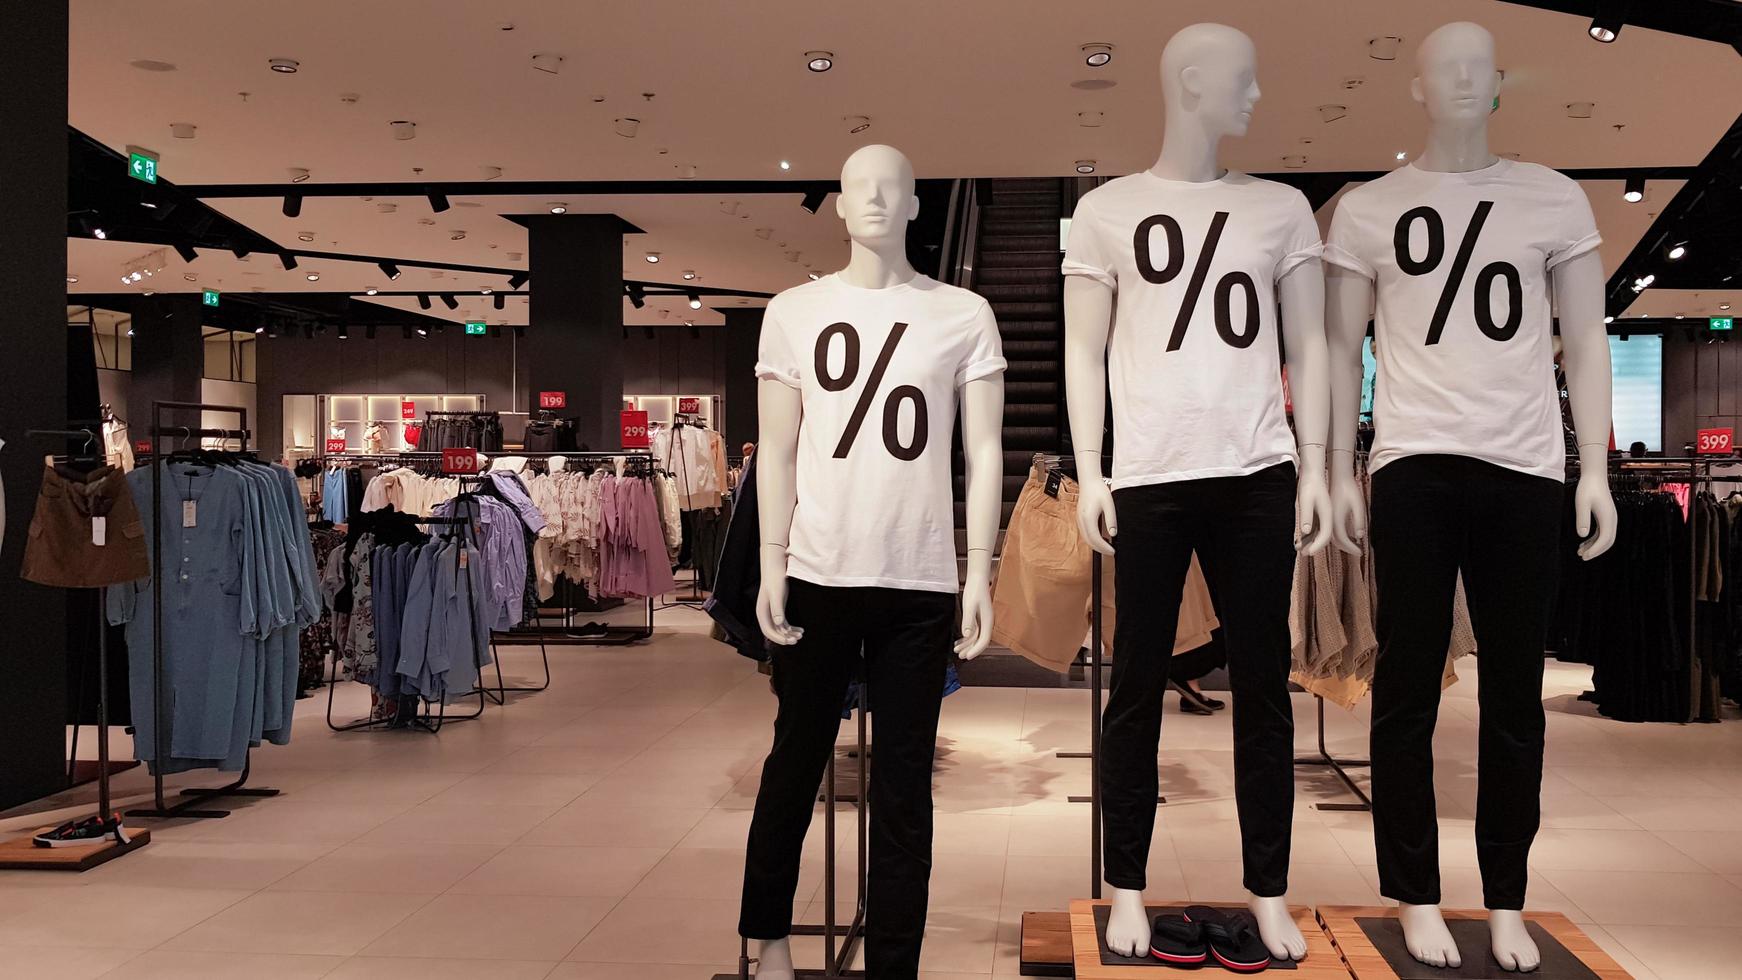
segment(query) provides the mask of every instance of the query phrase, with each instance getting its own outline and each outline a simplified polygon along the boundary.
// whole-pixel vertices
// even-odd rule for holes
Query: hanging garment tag
[[[99,547],[106,545],[106,517],[98,516],[92,518],[92,544]]]
[[[469,561],[468,563],[469,552],[463,550],[459,553],[458,560],[458,567],[463,570],[468,568]]]
[[[1062,479],[1061,475],[1057,472],[1050,472],[1047,476],[1044,491],[1048,496],[1056,499],[1059,495]]]
[[[193,528],[197,526],[197,518],[196,501],[190,500],[185,500],[182,504],[182,528]]]

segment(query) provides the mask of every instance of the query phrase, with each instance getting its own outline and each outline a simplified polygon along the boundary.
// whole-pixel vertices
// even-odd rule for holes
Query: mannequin
[[[924,927],[931,838],[931,762],[947,655],[972,660],[987,648],[991,634],[990,566],[1000,513],[1004,360],[990,307],[975,294],[919,276],[906,258],[905,229],[918,212],[912,164],[892,146],[870,145],[854,153],[844,164],[836,210],[853,241],[846,269],[776,296],[765,319],[758,362],[759,435],[757,468],[762,574],[756,616],[772,650],[781,709],[750,836],[741,934],[759,941],[757,977],[789,980],[794,974],[787,932],[800,847],[838,724],[852,666],[804,699],[804,682],[818,660],[858,661],[862,641],[879,754],[871,785],[871,858],[866,953],[869,976],[914,976]],[[952,411],[929,408],[959,399],[967,468],[967,566],[958,631],[952,627],[957,589],[948,455]],[[862,601],[877,610],[864,627],[842,625]],[[917,648],[922,662],[890,668],[893,657]],[[944,564],[929,581],[914,582],[928,562]],[[881,519],[865,520],[860,510],[888,506]],[[918,489],[915,503],[890,502]],[[763,893],[777,890],[784,896],[760,902]]]
[[[1443,661],[1453,579],[1463,571],[1481,659],[1481,784],[1477,826],[1493,956],[1507,970],[1532,971],[1541,961],[1522,916],[1526,855],[1537,828],[1543,719],[1540,701],[1542,644],[1555,569],[1563,449],[1551,360],[1549,293],[1557,310],[1581,465],[1574,510],[1581,558],[1594,559],[1614,543],[1616,517],[1606,478],[1612,372],[1603,319],[1603,273],[1588,203],[1576,184],[1546,169],[1499,159],[1488,150],[1487,123],[1500,83],[1492,35],[1476,24],[1453,22],[1431,33],[1419,47],[1412,93],[1430,120],[1426,147],[1413,163],[1347,195],[1336,216],[1329,245],[1328,329],[1334,387],[1331,457],[1334,538],[1341,549],[1357,555],[1369,524],[1353,464],[1362,375],[1360,349],[1377,296],[1376,345],[1380,361],[1372,494],[1380,650],[1374,689],[1373,792],[1383,894],[1400,902],[1399,915],[1410,954],[1430,966],[1460,966],[1461,957],[1440,912],[1433,822],[1431,738],[1438,697],[1437,657]],[[1453,405],[1449,416],[1432,422],[1423,404]],[[1530,507],[1526,499],[1542,501],[1524,524],[1504,517]],[[1441,534],[1478,543],[1440,549]],[[1429,223],[1443,228],[1443,246],[1436,249]]]
[[[1288,609],[1297,531],[1311,553],[1328,543],[1332,510],[1323,472],[1329,398],[1318,231],[1304,197],[1291,189],[1224,170],[1216,160],[1222,138],[1245,135],[1258,95],[1254,43],[1234,28],[1199,23],[1169,40],[1159,65],[1167,115],[1161,155],[1150,171],[1102,185],[1079,202],[1065,264],[1067,400],[1080,486],[1076,521],[1094,550],[1115,556],[1119,614],[1102,774],[1110,814],[1131,813],[1108,821],[1109,947],[1124,955],[1148,955],[1152,933],[1142,896],[1142,868],[1154,822],[1155,758],[1166,666],[1142,664],[1146,634],[1172,635],[1171,606],[1192,550],[1198,553],[1227,633],[1236,708],[1236,765],[1250,908],[1272,957],[1299,960],[1307,949],[1285,899],[1292,792],[1292,714],[1287,699]],[[1108,363],[1114,370],[1113,394],[1118,446],[1112,489],[1103,480],[1102,438]],[[1284,417],[1274,315],[1279,300],[1296,423],[1291,437]],[[1205,429],[1203,447],[1165,462],[1144,458],[1145,431],[1163,442],[1194,443]],[[1123,539],[1114,500],[1129,511]],[[1217,498],[1248,502],[1238,510],[1220,508]],[[1127,611],[1167,609],[1162,618]],[[1193,391],[1193,377],[1213,379]]]

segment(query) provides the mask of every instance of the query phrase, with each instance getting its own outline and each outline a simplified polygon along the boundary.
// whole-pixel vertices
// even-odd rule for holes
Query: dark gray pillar
[[[9,4],[0,38],[0,90],[7,92],[6,137],[0,145],[0,243],[0,305],[9,321],[0,334],[0,362],[8,366],[0,391],[0,476],[5,488],[5,533],[0,549],[0,635],[7,681],[0,683],[0,810],[56,792],[65,786],[67,592],[27,584],[17,577],[41,475],[41,456],[60,447],[24,436],[28,428],[67,428],[66,250],[68,163],[68,0]]]
[[[755,442],[757,437],[757,383],[754,373],[760,331],[764,314],[763,308],[723,308],[722,312],[725,319],[724,382],[723,386],[725,422],[724,433],[728,454],[737,455],[745,442]]]
[[[200,301],[197,297],[171,296],[139,297],[135,304],[131,337],[132,371],[128,405],[142,431],[151,425],[152,402],[157,401],[200,402],[204,359]],[[183,412],[169,417],[173,424],[199,425],[197,415]]]
[[[619,422],[623,393],[623,234],[639,230],[613,215],[604,214],[519,216],[514,219],[529,229],[530,306],[526,344],[529,360],[524,402],[516,410],[536,410],[539,391],[564,391],[568,397],[565,414],[578,419],[577,439],[596,451],[614,450],[622,445]]]

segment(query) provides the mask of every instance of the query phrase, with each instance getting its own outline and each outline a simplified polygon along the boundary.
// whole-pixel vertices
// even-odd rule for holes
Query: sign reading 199
[[[888,452],[897,459],[913,461],[923,453],[928,439],[928,412],[924,393],[913,385],[898,385],[887,394],[882,411],[882,441]],[[851,387],[858,378],[862,343],[856,328],[849,323],[837,322],[821,332],[817,339],[814,354],[815,375],[824,391],[839,392]],[[892,357],[908,327],[907,323],[897,322],[884,342],[832,456],[838,459],[846,458],[876,397]],[[913,405],[913,426],[910,445],[901,444],[898,429],[900,406],[904,400]],[[830,345],[837,336],[843,339],[844,355],[841,373],[833,376],[829,369]]]

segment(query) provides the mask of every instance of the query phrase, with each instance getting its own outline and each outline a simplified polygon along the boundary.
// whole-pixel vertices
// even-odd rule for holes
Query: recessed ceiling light
[[[1318,105],[1317,109],[1322,121],[1327,123],[1339,120],[1347,116],[1347,106],[1335,104]]]
[[[555,214],[562,214],[566,213],[568,209],[566,203],[560,202],[552,202],[547,206],[550,213]]]
[[[1078,174],[1088,175],[1094,173],[1096,169],[1095,161],[1091,160],[1078,160],[1075,164],[1075,169]]]
[[[660,252],[650,251],[645,254],[645,259],[648,263],[657,264],[660,260]]]
[[[621,117],[614,120],[614,130],[619,136],[632,139],[637,137],[640,119],[631,117]]]
[[[783,171],[790,171],[791,167],[791,163],[786,160],[779,161],[779,169]]]
[[[389,122],[391,138],[398,141],[407,141],[415,139],[416,133],[416,122],[401,120]]]
[[[1307,163],[1307,157],[1304,155],[1289,155],[1282,158],[1285,167],[1291,169],[1300,169],[1305,167]]]
[[[811,51],[805,53],[807,69],[815,74],[829,71],[834,66],[834,57],[832,53],[825,51]]]
[[[483,295],[487,296],[493,294],[493,289],[489,287],[483,287],[480,291],[482,296]]]
[[[809,279],[814,281],[819,279],[822,277],[816,272],[809,272],[808,275]]]
[[[1395,153],[1395,159],[1398,161],[1402,161],[1407,159],[1407,153],[1403,151]]]
[[[539,53],[532,56],[531,61],[532,67],[538,71],[554,75],[559,73],[564,60],[563,56],[552,53]]]
[[[194,282],[198,280],[197,274],[191,273],[184,273],[183,276],[184,280],[190,282]]]
[[[172,63],[147,59],[137,59],[129,62],[130,66],[140,70],[154,72],[172,72],[177,70],[177,66]]]
[[[1605,316],[1604,320],[1605,324],[1609,324],[1614,322],[1614,316]]]
[[[697,278],[697,274],[692,270],[684,270],[681,275],[684,280],[689,281],[695,280]]]
[[[1722,311],[1729,311],[1731,308],[1731,304],[1727,303],[1719,304],[1719,309]]]
[[[871,121],[869,117],[865,116],[850,116],[844,117],[843,121],[847,126],[850,135],[856,135],[867,131],[871,126]]]
[[[1579,119],[1588,119],[1592,117],[1594,110],[1594,103],[1586,101],[1582,102],[1575,102],[1566,104],[1565,109],[1568,118]]]
[[[1387,61],[1393,61],[1397,58],[1402,39],[1396,36],[1382,36],[1369,39],[1369,56],[1372,60]]]
[[[450,241],[463,241],[467,236],[467,232],[463,230],[454,230],[450,232]]]
[[[298,234],[298,240],[306,243],[313,242],[315,237],[313,233],[304,231]]]
[[[178,139],[195,139],[197,135],[197,125],[190,123],[170,123],[172,137]]]
[[[378,294],[378,288],[371,286],[365,290],[366,295],[374,296]]]
[[[79,277],[76,275],[69,275],[65,277],[68,284],[74,284],[79,282]]]
[[[1081,46],[1080,51],[1084,56],[1085,64],[1092,68],[1102,68],[1112,61],[1113,49],[1112,45],[1103,43],[1089,43]]]
[[[293,59],[283,58],[274,58],[269,60],[269,67],[274,72],[284,74],[293,74],[299,71],[300,63]]]
[[[317,272],[308,272],[305,277],[308,281],[312,282],[319,281],[321,275]]]
[[[310,171],[305,168],[288,168],[288,172],[292,183],[301,183],[307,181],[310,177]]]

